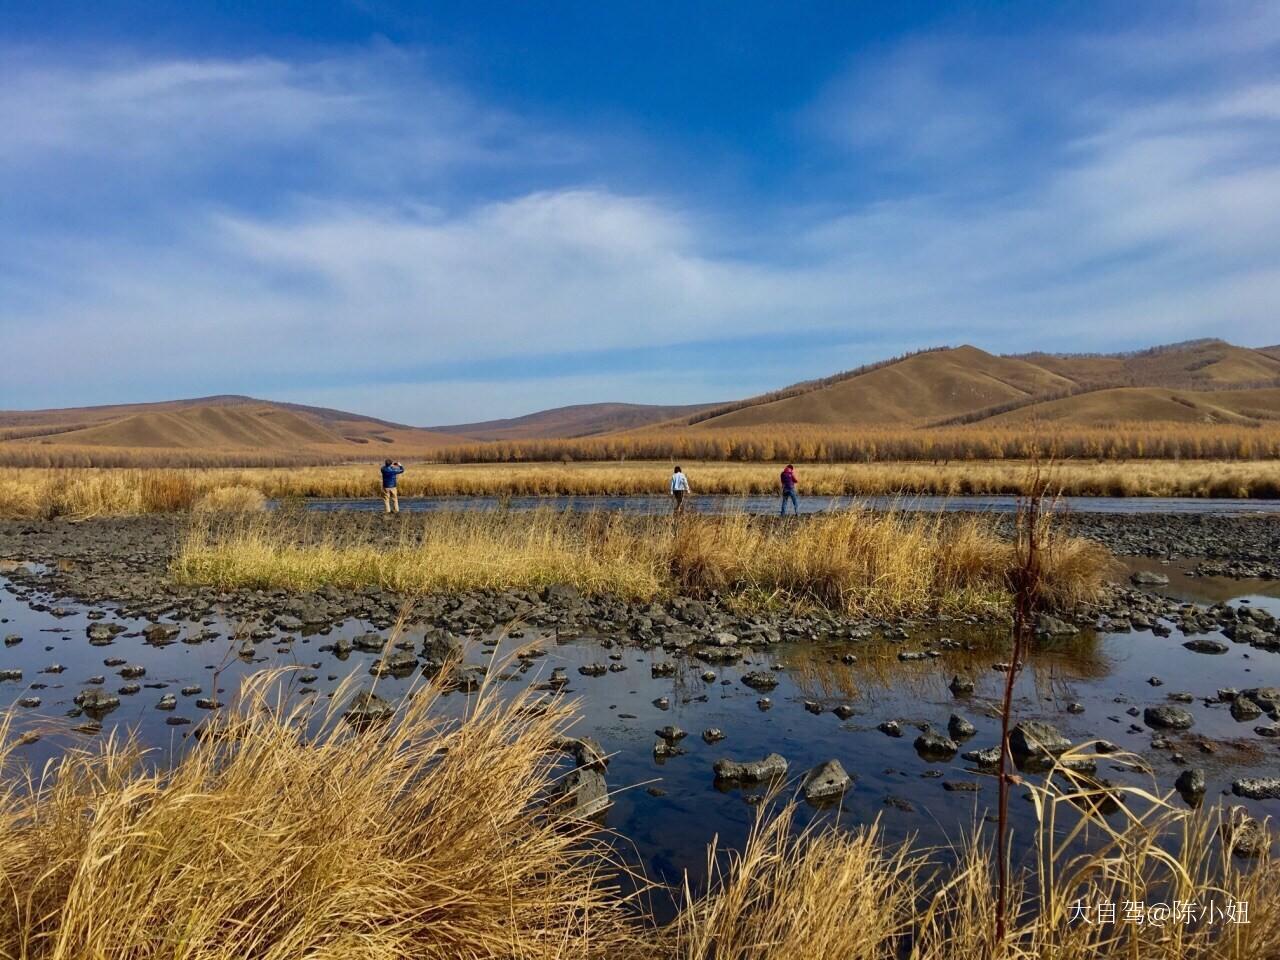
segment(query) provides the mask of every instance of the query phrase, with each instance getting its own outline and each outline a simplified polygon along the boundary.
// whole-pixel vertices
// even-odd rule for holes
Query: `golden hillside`
[[[995,356],[969,345],[956,348],[922,353],[795,396],[751,405],[697,422],[699,428],[742,427],[773,423],[863,424],[917,424],[1071,390],[1076,384],[1059,374],[1021,359]]]
[[[1123,422],[1149,422],[1225,424],[1248,425],[1263,419],[1280,421],[1280,388],[1231,391],[1196,391],[1155,388],[1128,387],[1098,390],[1060,399],[1039,402],[984,419],[982,423],[995,425],[1028,424],[1036,421],[1069,424],[1075,426],[1095,426]]]
[[[11,462],[39,464],[114,464],[134,462],[258,462],[315,461],[363,458],[425,456],[457,438],[336,410],[255,400],[248,397],[219,397],[158,403],[0,413],[0,456]]]

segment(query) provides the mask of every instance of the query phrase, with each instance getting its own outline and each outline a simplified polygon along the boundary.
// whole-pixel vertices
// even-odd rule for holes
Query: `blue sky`
[[[513,415],[558,404],[607,400],[683,403],[732,398],[926,346],[968,342],[996,352],[1120,350],[1207,335],[1258,346],[1280,340],[1280,6],[1273,3],[694,3],[88,2],[0,3],[0,408],[31,408],[235,393],[337,406],[422,425]]]

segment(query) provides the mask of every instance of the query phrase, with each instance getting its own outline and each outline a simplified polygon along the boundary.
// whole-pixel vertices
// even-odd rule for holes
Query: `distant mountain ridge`
[[[636,428],[692,415],[720,405],[710,404],[668,406],[625,403],[593,403],[559,407],[513,418],[427,428],[433,431],[461,436],[475,440],[508,440],[550,437],[577,438]]]
[[[891,426],[905,429],[986,424],[1006,426],[1039,422],[1089,426],[1126,422],[1250,425],[1280,421],[1280,345],[1247,349],[1216,339],[1200,339],[1119,354],[992,354],[970,345],[928,349],[724,404],[658,405],[603,402],[560,407],[506,419],[421,428],[335,409],[227,394],[162,402],[0,413],[0,463],[125,463],[148,456],[198,460],[197,453],[218,462],[286,462],[379,458],[385,455],[429,458],[444,447],[467,443],[583,438],[669,431],[743,430],[794,424],[825,427]]]
[[[1134,388],[1150,391],[1257,391],[1257,396],[1224,398],[1224,403],[1180,401],[1159,393],[1126,394],[1121,408],[1130,416],[1110,418],[1183,422],[1253,422],[1280,417],[1280,407],[1266,389],[1280,386],[1280,356],[1210,338],[1119,354],[1052,354],[994,355],[968,345],[917,352],[821,381],[810,381],[743,401],[685,420],[684,425],[699,430],[789,423],[830,425],[891,424],[916,427],[972,423],[1002,417],[1002,422],[1034,419],[1044,404],[1058,404],[1050,411],[1056,419],[1070,419],[1078,409],[1083,422],[1099,422],[1099,402],[1073,401],[1076,396],[1108,390]]]

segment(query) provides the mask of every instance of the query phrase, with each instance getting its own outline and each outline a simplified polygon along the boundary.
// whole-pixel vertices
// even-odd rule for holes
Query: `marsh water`
[[[739,845],[754,819],[761,788],[717,788],[711,767],[716,758],[758,759],[773,751],[787,757],[793,782],[814,765],[836,758],[856,780],[839,807],[802,812],[854,824],[880,819],[891,839],[915,835],[925,842],[954,840],[995,808],[995,780],[960,757],[941,763],[918,756],[912,743],[924,723],[944,731],[953,712],[967,718],[978,730],[960,749],[985,748],[998,742],[996,707],[1004,674],[992,667],[1008,654],[1003,632],[958,621],[913,630],[907,640],[782,644],[750,650],[742,662],[724,665],[677,659],[674,676],[654,678],[651,666],[670,657],[660,649],[643,650],[608,637],[524,633],[518,644],[537,643],[545,652],[526,673],[506,669],[503,690],[546,680],[553,668],[564,667],[580,718],[574,732],[595,736],[613,756],[607,774],[614,801],[605,823],[625,838],[652,878],[677,881],[684,869],[701,876],[709,839]],[[285,632],[257,644],[253,659],[236,656],[235,627],[216,614],[180,623],[176,643],[148,646],[141,632],[150,622],[52,599],[33,588],[5,581],[0,597],[0,668],[22,670],[22,679],[0,683],[4,705],[39,696],[39,706],[18,709],[21,724],[42,734],[19,753],[36,765],[117,725],[130,728],[162,754],[181,747],[205,712],[196,705],[200,696],[229,701],[244,675],[270,666],[297,666],[292,692],[326,698],[351,673],[371,683],[368,671],[377,654],[356,651],[344,660],[319,647],[377,628],[354,619],[317,633]],[[1179,771],[1192,764],[1205,769],[1210,803],[1240,776],[1275,775],[1280,766],[1280,741],[1255,734],[1253,723],[1237,723],[1216,696],[1218,688],[1280,685],[1280,654],[1231,643],[1226,654],[1207,656],[1183,648],[1185,638],[1174,624],[1171,637],[1146,631],[1112,634],[1089,632],[1038,647],[1017,683],[1017,717],[1048,719],[1076,743],[1101,737],[1143,756],[1153,772],[1144,775],[1099,755],[1098,775],[1117,783],[1155,783],[1167,792]],[[1280,583],[1188,576],[1190,566],[1131,561],[1171,576],[1160,592],[1202,603],[1229,601],[1280,612]],[[85,718],[68,718],[76,694],[90,686],[119,692],[125,663],[146,668],[136,693],[123,693],[98,734],[74,732]],[[1175,693],[1191,693],[1194,728],[1169,735],[1174,749],[1152,750],[1152,732],[1127,711],[1164,703]],[[688,731],[682,755],[659,761],[654,757],[655,729],[671,723]],[[479,664],[500,660],[517,641],[490,636],[469,643],[465,660]],[[99,618],[125,627],[109,646],[90,646],[85,629]],[[1011,805],[1014,827],[1028,838],[1034,826],[1032,805],[1017,793]],[[762,669],[774,670],[780,684],[766,695],[741,683],[745,673]],[[955,673],[976,678],[974,694],[957,698],[947,686]],[[1280,815],[1280,801],[1241,801],[1256,815]],[[378,691],[390,699],[414,679],[378,679]],[[877,727],[887,719],[900,722],[902,737],[888,736]],[[899,654],[933,647],[937,655],[904,662]],[[600,676],[582,676],[577,668],[597,664],[614,667]],[[714,726],[726,739],[709,745],[699,735]],[[447,696],[445,709],[462,709],[467,693]],[[155,709],[164,694],[178,697],[173,712]],[[840,705],[853,710],[846,720],[832,712]]]
[[[488,510],[496,509],[531,510],[545,508],[578,511],[604,510],[638,514],[658,514],[671,512],[672,500],[665,496],[602,496],[405,497],[400,500],[401,511],[418,512]],[[1135,497],[1065,497],[1054,501],[1053,508],[1072,513],[1237,515],[1246,514],[1280,514],[1280,500]],[[852,497],[800,496],[797,509],[803,514],[856,507],[878,510],[1013,513],[1019,508],[1017,496],[919,496],[906,495]],[[738,512],[766,514],[779,512],[780,500],[774,496],[693,495],[685,500],[684,509],[692,512],[716,514]],[[306,509],[324,512],[344,510],[383,511],[381,496],[363,500],[341,499],[305,499]]]

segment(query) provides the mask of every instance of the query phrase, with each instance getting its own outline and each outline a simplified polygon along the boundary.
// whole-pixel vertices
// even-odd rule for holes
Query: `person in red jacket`
[[[797,480],[793,464],[787,464],[780,476],[782,494],[781,515],[785,516],[787,503],[790,499],[794,512],[798,517],[798,502],[796,494]]]

